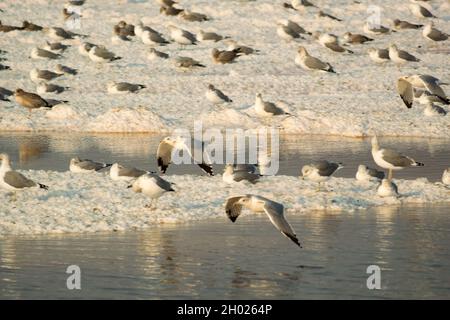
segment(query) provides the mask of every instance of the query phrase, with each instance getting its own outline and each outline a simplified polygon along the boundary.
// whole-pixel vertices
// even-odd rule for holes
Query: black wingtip
[[[41,184],[39,184],[39,187],[42,189],[47,190],[50,188],[48,186]]]

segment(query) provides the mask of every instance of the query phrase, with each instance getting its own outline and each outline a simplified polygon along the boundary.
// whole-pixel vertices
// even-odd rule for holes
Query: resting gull
[[[53,93],[59,94],[60,93],[64,92],[64,91],[69,89],[69,87],[65,87],[57,85],[52,83],[48,83],[44,81],[42,81],[37,84],[36,91],[38,94]]]
[[[205,94],[206,98],[211,102],[216,105],[226,103],[231,103],[232,101],[231,99],[220,90],[215,87],[214,85],[210,84],[209,83],[207,90]]]
[[[44,49],[35,47],[31,50],[30,57],[33,59],[57,59],[61,58],[61,55]]]
[[[164,193],[168,192],[172,192],[176,191],[172,187],[172,183],[162,178],[155,174],[149,173],[139,176],[131,185],[127,186],[137,193],[142,193],[147,196],[151,197],[151,202],[149,205],[145,206],[151,210],[156,208],[157,201]]]
[[[214,62],[217,63],[223,64],[230,63],[234,62],[235,59],[240,56],[241,53],[240,53],[238,49],[230,50],[232,51],[224,50],[218,50],[217,48],[213,48],[211,52],[212,57]]]
[[[409,6],[411,11],[416,17],[423,18],[435,18],[437,17],[433,15],[432,12],[423,6],[417,3],[413,3]]]
[[[324,160],[320,160],[312,163],[308,165],[304,165],[301,170],[302,174],[302,179],[307,179],[313,181],[318,182],[318,192],[320,189],[320,184],[328,180],[332,175],[343,167],[342,163],[335,163]]]
[[[148,30],[144,30],[142,33],[141,39],[144,44],[152,45],[156,45],[156,46],[168,44],[170,43],[162,36],[158,33],[153,31]]]
[[[141,84],[136,84],[124,82],[109,82],[107,85],[107,89],[108,93],[113,94],[119,94],[136,93],[140,90],[144,88],[146,88],[146,86]]]
[[[172,62],[176,68],[181,69],[179,70],[185,71],[190,70],[196,67],[198,67],[205,68],[206,66],[202,64],[198,61],[190,57],[186,57],[180,56],[172,60]]]
[[[223,175],[222,174],[223,181],[230,184],[236,182],[246,181],[251,183],[254,184],[259,181],[260,176],[257,174],[245,171],[246,170],[235,170],[232,164],[227,164],[225,167]]]
[[[88,159],[81,159],[77,157],[70,159],[70,163],[69,168],[71,172],[78,173],[88,173],[98,171],[105,168],[112,166],[112,164],[108,164],[100,162],[96,162]]]
[[[441,83],[439,79],[429,75],[421,75],[417,74],[415,75],[407,76],[403,76],[397,79],[397,91],[405,104],[409,108],[411,108],[414,100],[414,89],[419,89],[427,91],[435,98],[439,99],[441,103],[450,104],[450,101],[443,90],[440,86]]]
[[[217,42],[230,37],[225,36],[225,37],[214,32],[206,32],[202,30],[201,30],[197,33],[197,37],[198,41],[202,42],[207,41],[212,41]]]
[[[385,175],[384,172],[376,170],[377,169],[370,168],[365,165],[359,165],[358,168],[356,175],[356,179],[359,181],[377,180],[384,179]]]
[[[56,72],[56,73],[61,74],[65,74],[76,75],[78,73],[77,69],[71,68],[67,66],[65,66],[61,64],[57,64],[55,68]]]
[[[11,191],[15,191],[22,190],[26,188],[34,187],[38,187],[43,189],[48,190],[48,186],[35,182],[27,178],[19,172],[14,171],[11,167],[10,160],[8,154],[2,153],[0,156],[1,165],[0,168],[0,186],[5,189]]]
[[[147,57],[149,60],[162,59],[168,59],[170,55],[164,52],[159,51],[153,48],[150,48],[149,52],[147,56]]]
[[[403,64],[407,62],[420,62],[420,59],[417,58],[406,51],[403,50],[399,50],[395,44],[391,44],[389,47],[389,57],[394,63],[399,64]]]
[[[445,185],[450,186],[450,167],[445,170],[444,171],[442,177],[442,181]]]
[[[132,167],[126,167],[118,163],[114,163],[111,167],[110,170],[110,176],[112,180],[119,181],[119,180],[124,181],[130,181],[150,172],[142,170]]]
[[[389,50],[387,49],[383,49],[369,48],[368,51],[369,56],[371,60],[377,63],[384,63],[388,61],[390,61],[389,52]]]
[[[93,46],[89,51],[89,57],[92,61],[97,62],[109,62],[121,59],[121,57],[117,56],[112,52],[107,50],[104,46]]]
[[[205,152],[205,142],[193,140],[191,146],[193,152],[189,149],[184,138],[180,137],[172,138],[174,137],[165,137],[160,143],[157,150],[157,163],[159,168],[162,173],[165,173],[169,166],[172,162],[173,153],[176,151],[180,151],[187,152],[188,156],[206,173],[211,176],[214,175],[212,167],[210,158],[207,152]]]
[[[256,213],[261,212],[266,213],[273,225],[284,235],[293,241],[297,246],[301,247],[300,243],[296,235],[291,226],[284,217],[284,207],[282,204],[257,195],[248,194],[248,195],[235,196],[227,199],[225,205],[225,210],[228,217],[234,223],[241,213],[243,208],[244,207]]]
[[[292,29],[287,25],[283,24],[282,22],[278,22],[277,25],[277,35],[281,38],[287,41],[291,41],[297,39],[303,39],[298,32]]]
[[[425,38],[436,42],[440,41],[444,41],[448,39],[449,37],[449,35],[435,28],[432,22],[428,23],[423,30],[422,34]]]
[[[343,36],[343,38],[347,43],[356,44],[362,44],[366,42],[372,41],[375,39],[373,39],[361,34],[354,34],[350,32],[346,32]]]
[[[414,24],[407,21],[399,20],[400,19],[395,19],[393,20],[394,28],[398,30],[405,29],[418,29],[424,26],[421,24]]]
[[[390,180],[388,179],[382,179],[381,183],[380,184],[377,189],[377,194],[381,197],[397,197],[398,195],[398,188],[396,184]]]
[[[169,25],[168,27],[170,31],[170,35],[173,40],[179,44],[184,45],[196,45],[197,41],[196,36],[192,33],[186,30],[177,27],[173,25]]]
[[[53,72],[48,70],[42,70],[35,68],[33,68],[30,72],[30,77],[33,82],[37,83],[43,81],[50,81],[58,77],[62,76],[62,74]]]
[[[388,180],[392,180],[392,170],[400,170],[409,167],[423,166],[425,164],[417,162],[413,159],[407,156],[401,154],[395,151],[390,149],[380,148],[378,142],[377,138],[378,137],[374,136],[371,141],[372,147],[371,152],[374,160],[377,165],[385,169],[389,169]]]
[[[208,21],[209,19],[207,15],[200,13],[196,12],[192,12],[186,9],[183,10],[183,11],[179,13],[179,17],[183,18],[185,20],[192,22],[199,22]]]
[[[300,46],[296,55],[295,60],[295,64],[299,65],[302,69],[309,70],[325,72],[336,73],[331,65],[328,63],[323,62],[317,58],[311,56],[303,46]]]

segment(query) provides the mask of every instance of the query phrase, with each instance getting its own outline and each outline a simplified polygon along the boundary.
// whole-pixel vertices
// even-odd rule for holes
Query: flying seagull
[[[448,105],[450,102],[442,88],[440,86],[441,83],[439,79],[429,75],[420,75],[416,74],[411,76],[403,76],[397,79],[397,91],[405,104],[407,108],[411,108],[414,100],[414,89],[419,89],[427,91],[431,94],[431,96],[440,100],[440,102]]]
[[[204,142],[194,140],[192,144],[193,154],[190,150],[186,144],[186,140],[181,137],[165,137],[160,143],[157,150],[157,163],[159,168],[162,173],[165,173],[169,166],[172,162],[173,153],[178,150],[178,151],[183,150],[183,152],[187,152],[188,156],[205,172],[212,177],[214,175],[213,170],[210,164],[211,161],[207,152],[205,152],[205,146]]]
[[[254,212],[265,212],[274,226],[284,235],[293,241],[297,246],[302,247],[296,235],[291,226],[284,217],[284,207],[282,204],[257,195],[247,194],[249,195],[236,196],[228,198],[225,204],[225,210],[228,217],[234,223],[241,213],[243,208],[244,207]]]

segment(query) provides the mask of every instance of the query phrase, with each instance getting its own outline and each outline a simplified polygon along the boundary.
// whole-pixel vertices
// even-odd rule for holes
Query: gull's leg
[[[389,169],[388,176],[388,180],[391,181],[392,179],[392,169]]]

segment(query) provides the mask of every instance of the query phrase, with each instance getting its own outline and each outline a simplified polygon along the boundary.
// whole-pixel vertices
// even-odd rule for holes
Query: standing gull
[[[414,89],[419,89],[428,91],[434,97],[440,100],[440,102],[446,104],[450,104],[450,101],[441,87],[439,79],[429,75],[417,75],[405,76],[400,77],[397,81],[397,91],[405,104],[409,108],[411,108],[413,103],[414,97]]]
[[[377,194],[381,197],[396,197],[400,194],[398,194],[398,189],[397,185],[390,180],[388,179],[382,179],[381,183],[380,184],[377,189]]]
[[[142,170],[132,167],[126,167],[121,165],[117,163],[115,163],[111,166],[110,171],[110,176],[112,180],[119,181],[130,181],[139,177],[150,172]]]
[[[359,181],[363,181],[376,180],[384,179],[385,175],[384,172],[376,170],[377,169],[370,168],[365,165],[359,165],[358,168],[356,175],[356,179]]]
[[[172,187],[172,182],[167,181],[155,174],[148,173],[140,176],[127,188],[132,188],[132,190],[137,193],[143,193],[151,198],[151,203],[148,205],[145,206],[151,210],[156,209],[157,199],[167,192],[172,192],[176,191]]]
[[[280,22],[278,22],[277,25],[277,35],[281,38],[287,41],[291,41],[297,39],[303,39],[298,32],[295,31],[286,25]]]
[[[56,53],[65,51],[69,46],[61,43],[59,42],[54,42],[52,43],[48,41],[46,41],[46,43],[43,47],[43,49],[54,52],[56,52]]]
[[[259,181],[260,176],[257,174],[245,171],[246,170],[235,170],[231,164],[227,164],[225,167],[224,172],[222,176],[223,181],[230,184],[236,182],[246,181],[251,183],[254,184]]]
[[[76,37],[85,37],[85,35],[83,35],[71,32],[59,27],[51,27],[49,28],[43,28],[43,32],[47,34],[50,37],[54,39],[59,41],[64,40],[73,39]]]
[[[36,187],[43,189],[48,190],[48,186],[35,182],[27,178],[19,172],[14,171],[11,167],[9,156],[5,152],[0,155],[1,166],[0,167],[0,186],[5,189],[13,192],[27,188]]]
[[[420,59],[417,58],[406,51],[402,50],[399,50],[396,45],[392,44],[389,47],[389,57],[394,63],[399,64],[403,64],[407,62],[420,62]]]
[[[392,181],[392,170],[400,170],[409,167],[424,166],[424,164],[417,162],[413,159],[407,156],[405,156],[393,150],[389,149],[380,148],[378,142],[377,138],[378,137],[374,136],[371,141],[372,147],[371,152],[374,160],[377,165],[385,169],[389,169],[388,180]]]
[[[317,58],[311,56],[304,47],[300,46],[298,50],[297,54],[295,58],[295,64],[299,65],[302,69],[309,70],[325,72],[336,73],[331,65],[328,63],[323,62]]]
[[[449,35],[435,28],[432,22],[428,23],[423,30],[422,34],[425,38],[436,42],[440,41],[444,41],[448,39],[449,37]]]
[[[157,150],[157,163],[159,168],[162,173],[165,173],[169,166],[172,162],[172,156],[173,152],[182,150],[182,151],[187,153],[191,159],[196,164],[205,172],[212,177],[214,175],[212,167],[210,164],[211,162],[210,158],[207,152],[205,152],[205,146],[204,142],[194,140],[192,144],[193,152],[191,152],[186,144],[185,140],[181,137],[171,138],[173,137],[165,137],[160,143]]]
[[[39,31],[43,30],[43,27],[35,24],[26,20],[22,22],[22,27],[19,29],[26,31]]]
[[[265,212],[273,225],[284,235],[293,241],[297,246],[301,247],[300,243],[296,235],[291,226],[284,217],[284,206],[280,203],[268,199],[260,196],[248,194],[248,195],[237,196],[228,198],[225,204],[225,210],[228,217],[234,223],[241,213],[243,207],[245,207],[253,212]]]
[[[16,102],[29,110],[30,113],[32,109],[34,109],[45,107],[49,108],[51,107],[47,101],[38,95],[33,93],[27,92],[19,88],[19,89],[16,90],[14,94]]]
[[[98,171],[105,168],[112,166],[112,164],[108,164],[100,162],[96,162],[88,159],[81,159],[77,157],[70,159],[70,161],[69,170],[74,173],[88,173]]]
[[[337,163],[329,162],[325,160],[320,160],[308,165],[303,166],[301,170],[302,174],[302,179],[307,179],[313,181],[318,182],[318,192],[320,189],[320,184],[328,180],[332,175],[343,167],[342,163]]]
[[[207,90],[205,94],[206,98],[211,102],[216,105],[226,103],[231,103],[232,101],[231,99],[220,90],[215,87],[214,85],[210,84],[209,84]]]
[[[262,97],[261,93],[257,93],[255,99],[254,107],[257,114],[264,117],[268,117],[280,115],[290,115],[290,114],[280,108],[274,103],[266,101],[263,100]]]

